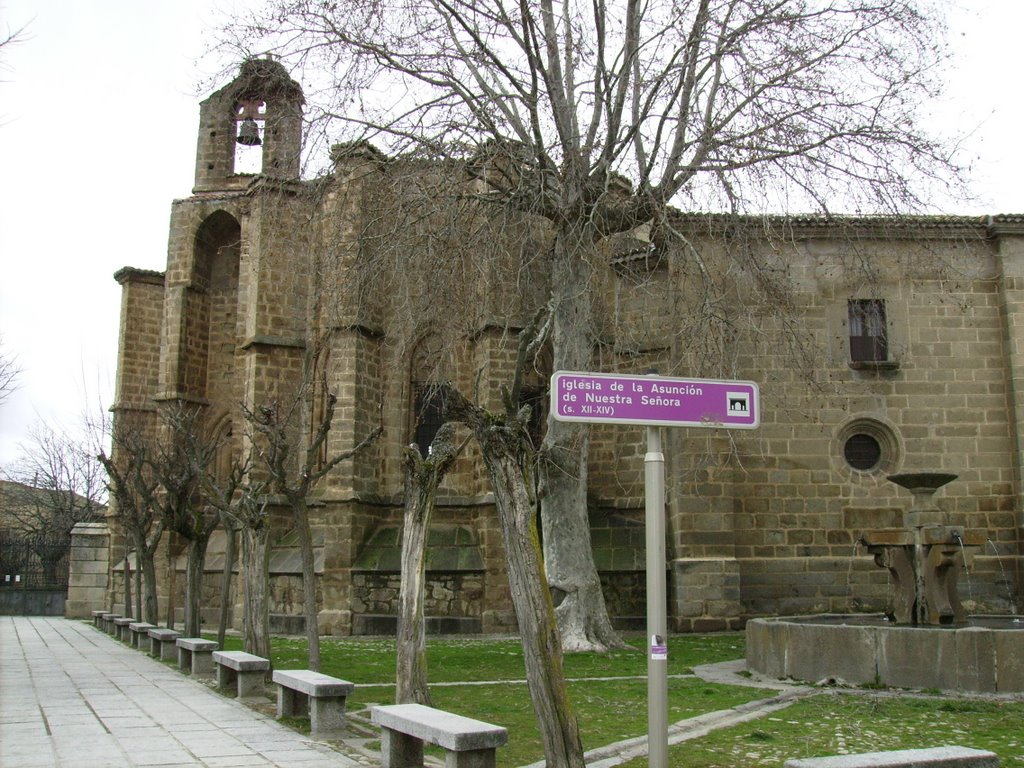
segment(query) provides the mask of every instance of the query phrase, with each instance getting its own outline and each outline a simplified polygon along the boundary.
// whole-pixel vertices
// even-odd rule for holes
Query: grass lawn
[[[823,692],[763,719],[714,732],[701,739],[673,746],[669,750],[669,765],[690,768],[751,768],[755,766],[780,767],[790,758],[955,745],[992,751],[999,756],[1002,768],[1024,765],[1024,702],[899,695],[880,697]],[[644,759],[623,764],[629,768],[646,768],[648,762]]]
[[[1024,701],[975,700],[933,696],[839,694],[827,690],[762,719],[727,729],[670,748],[670,765],[688,768],[745,768],[749,766],[781,766],[787,758],[956,744],[995,751],[1004,766],[1024,766]],[[509,728],[509,745],[498,750],[498,766],[509,768],[540,760],[543,754],[525,680],[521,645],[517,639],[435,638],[428,639],[428,668],[434,706]],[[565,669],[585,748],[590,749],[646,733],[646,679],[602,680],[598,678],[647,676],[643,637],[630,640],[634,650],[601,654],[571,654],[565,657]],[[322,638],[321,645],[322,671],[358,684],[349,701],[349,712],[361,713],[370,705],[394,702],[395,648],[393,638]],[[771,691],[747,687],[710,684],[693,677],[676,677],[669,680],[669,723],[773,695]],[[739,633],[672,636],[669,646],[669,675],[687,676],[694,665],[742,658],[745,638]],[[272,655],[275,669],[304,668],[308,665],[305,640],[274,638]],[[228,638],[227,649],[240,649],[239,638]],[[632,768],[646,766],[646,759],[627,764]],[[490,683],[481,685],[442,685],[457,682]]]

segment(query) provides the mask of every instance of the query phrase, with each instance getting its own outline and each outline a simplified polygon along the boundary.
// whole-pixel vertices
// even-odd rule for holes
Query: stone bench
[[[212,657],[214,651],[218,650],[219,646],[217,642],[200,638],[188,638],[178,637],[176,641],[178,663],[181,670],[194,676],[213,677],[214,667]]]
[[[957,746],[946,746],[934,748],[915,749],[812,758],[790,759],[785,762],[784,768],[933,768],[999,768],[999,758],[991,752]]]
[[[156,625],[146,622],[134,622],[127,625],[131,634],[131,645],[136,648],[145,649],[143,645],[143,638],[148,644],[149,640],[148,633],[149,629],[156,628]]]
[[[343,729],[346,697],[354,690],[354,683],[309,670],[275,670],[271,678],[277,686],[277,717],[309,714],[312,736],[322,736],[336,734]]]
[[[130,638],[130,634],[129,625],[135,621],[135,619],[131,617],[118,617],[113,620],[114,626],[114,633],[115,637],[123,642],[127,642]]]
[[[507,729],[476,720],[418,704],[400,704],[372,708],[372,721],[381,727],[382,768],[396,768],[408,766],[423,766],[423,743],[435,744],[446,750],[446,768],[494,768],[497,748],[506,745],[508,738]]]
[[[102,623],[102,618],[107,612],[104,608],[104,610],[94,610],[90,612],[92,617],[94,626],[101,629],[103,628]]]
[[[215,651],[212,656],[216,669],[217,688],[224,689],[230,686],[235,686],[237,691],[237,697],[241,699],[257,697],[262,692],[264,675],[270,668],[269,660],[255,655],[240,651]]]
[[[154,627],[148,630],[148,635],[150,639],[150,656],[164,660],[174,660],[176,657],[176,639],[181,636],[181,633],[175,630],[167,628]]]
[[[105,612],[101,617],[101,628],[107,633],[112,635],[114,632],[114,620],[117,618],[122,618],[120,614]]]

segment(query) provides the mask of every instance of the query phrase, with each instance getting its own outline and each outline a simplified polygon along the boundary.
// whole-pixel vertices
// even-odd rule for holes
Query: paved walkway
[[[134,766],[188,767],[283,766],[290,768],[342,768],[364,764],[281,725],[274,720],[228,698],[82,622],[57,618],[4,616],[0,618],[0,767],[11,768]]]

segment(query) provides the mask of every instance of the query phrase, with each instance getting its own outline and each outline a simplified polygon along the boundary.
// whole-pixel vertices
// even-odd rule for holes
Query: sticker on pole
[[[575,422],[745,429],[756,429],[759,424],[759,392],[757,384],[749,381],[682,379],[657,376],[622,376],[609,374],[559,371],[551,379],[551,411],[557,421]]]
[[[650,659],[657,661],[665,661],[668,657],[668,648],[663,638],[658,635],[653,635],[651,640],[650,651]]]

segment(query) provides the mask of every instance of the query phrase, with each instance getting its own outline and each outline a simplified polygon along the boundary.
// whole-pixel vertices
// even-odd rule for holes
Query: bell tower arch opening
[[[235,150],[233,168],[235,174],[258,174],[262,172],[263,164],[263,137],[266,132],[266,119],[267,107],[266,102],[260,99],[250,99],[239,102],[235,108]]]
[[[195,193],[245,188],[257,174],[280,179],[299,179],[304,93],[280,62],[272,58],[254,59],[243,62],[236,78],[200,104],[200,127],[197,146]]]

